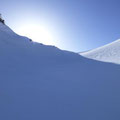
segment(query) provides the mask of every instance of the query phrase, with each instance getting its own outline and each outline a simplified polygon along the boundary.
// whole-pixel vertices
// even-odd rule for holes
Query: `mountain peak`
[[[3,18],[2,19],[2,14],[0,14],[0,22],[3,24],[5,24],[5,22]]]
[[[79,54],[81,55],[88,58],[93,59],[100,61],[109,62],[120,64],[120,39],[117,40],[113,42],[98,48],[85,52]]]

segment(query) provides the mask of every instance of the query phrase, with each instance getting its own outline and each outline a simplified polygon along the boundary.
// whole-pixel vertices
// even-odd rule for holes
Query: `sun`
[[[37,42],[42,43],[48,45],[54,45],[53,37],[49,30],[46,28],[40,25],[35,25],[31,24],[33,25],[30,24],[28,25],[24,25],[18,28],[17,33],[23,36],[30,37],[28,38],[33,39],[31,40]]]

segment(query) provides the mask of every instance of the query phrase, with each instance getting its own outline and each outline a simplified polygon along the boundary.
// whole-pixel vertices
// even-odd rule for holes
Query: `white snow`
[[[53,46],[47,46],[40,44],[31,42],[28,38],[17,35],[6,26],[0,23],[0,120],[120,120],[120,86],[120,66],[118,65],[91,60],[83,57],[78,54],[66,51],[61,50]],[[111,49],[116,49],[115,47]]]
[[[100,47],[96,49],[95,49],[85,52],[79,54],[81,55],[88,58],[97,60],[101,61],[114,63],[119,64],[120,64],[120,40],[117,40],[113,42],[104,46]]]

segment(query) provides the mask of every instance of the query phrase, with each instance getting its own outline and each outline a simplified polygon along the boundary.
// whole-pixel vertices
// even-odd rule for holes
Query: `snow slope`
[[[97,60],[106,62],[110,62],[118,64],[120,64],[120,40],[116,40],[118,41],[115,41],[111,43],[104,46],[100,47],[96,49],[95,49],[85,52],[79,54],[85,57]]]
[[[29,41],[29,39],[16,34],[12,31],[6,26],[0,24],[0,120],[120,120],[120,93],[119,95],[120,89],[119,85],[120,83],[120,66],[118,65],[91,60],[83,57],[75,53],[70,52],[61,50],[53,46],[47,46]]]

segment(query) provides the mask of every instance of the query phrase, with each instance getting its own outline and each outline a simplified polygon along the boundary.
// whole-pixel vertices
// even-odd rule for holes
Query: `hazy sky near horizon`
[[[82,51],[86,51],[90,49],[93,49],[100,46],[104,45],[113,41],[120,38],[120,1],[118,0],[19,0],[21,1],[15,0],[0,0],[0,12],[2,13],[3,17],[5,20],[7,25],[11,27],[16,33],[20,27],[25,25],[28,24],[28,25],[37,24],[44,26],[49,30],[53,37],[54,45],[62,49],[78,52]]]

